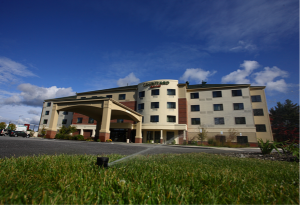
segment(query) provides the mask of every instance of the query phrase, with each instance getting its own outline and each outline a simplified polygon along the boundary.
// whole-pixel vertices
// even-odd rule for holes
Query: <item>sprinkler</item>
[[[109,158],[107,157],[97,157],[97,165],[101,167],[108,168],[108,164]]]

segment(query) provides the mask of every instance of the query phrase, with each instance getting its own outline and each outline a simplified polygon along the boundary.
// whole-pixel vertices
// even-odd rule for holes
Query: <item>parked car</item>
[[[7,130],[5,129],[0,129],[0,135],[5,136],[7,134]]]
[[[13,130],[7,130],[7,135],[11,137],[15,137],[15,131]]]
[[[20,136],[29,138],[30,136],[30,135],[23,131],[14,131],[14,133],[15,137],[16,137]]]

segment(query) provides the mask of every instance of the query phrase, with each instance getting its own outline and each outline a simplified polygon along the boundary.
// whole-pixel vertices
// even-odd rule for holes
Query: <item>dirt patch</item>
[[[254,158],[264,160],[280,161],[295,162],[299,162],[299,159],[298,159],[294,156],[291,154],[280,154],[276,152],[274,152],[270,154],[266,154],[264,155],[260,153],[248,152],[245,152],[241,153],[223,153],[219,155],[227,156],[243,158]]]

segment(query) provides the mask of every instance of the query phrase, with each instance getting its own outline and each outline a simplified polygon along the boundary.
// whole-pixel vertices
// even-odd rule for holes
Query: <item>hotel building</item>
[[[138,143],[147,142],[162,143],[174,137],[176,144],[181,144],[185,141],[196,140],[196,137],[204,128],[207,132],[207,139],[224,136],[228,139],[230,129],[234,129],[238,132],[233,142],[240,143],[248,143],[252,146],[257,146],[257,139],[273,140],[265,93],[265,86],[252,86],[248,84],[208,84],[204,83],[193,85],[187,83],[180,83],[176,80],[163,79],[144,82],[137,85],[78,93],[74,96],[45,100],[43,106],[39,129],[47,128],[46,138],[54,138],[57,131],[63,125],[67,126],[71,125],[77,127],[77,132],[72,134],[80,134],[86,137],[96,137],[102,141],[109,140],[125,142],[129,139],[132,142]]]

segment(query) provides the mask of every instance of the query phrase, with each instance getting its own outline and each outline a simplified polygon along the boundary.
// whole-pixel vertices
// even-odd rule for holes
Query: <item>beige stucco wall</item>
[[[252,108],[255,109],[263,109],[264,116],[254,116],[254,122],[256,125],[259,124],[265,124],[266,126],[266,132],[257,132],[257,139],[263,139],[264,141],[268,140],[273,141],[271,126],[267,104],[265,93],[264,89],[262,87],[261,89],[255,88],[254,90],[254,88],[250,90],[250,92],[251,96],[258,95],[262,96],[261,97],[262,102],[252,102]]]

